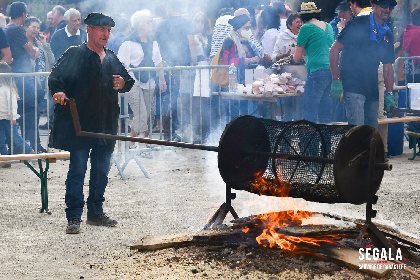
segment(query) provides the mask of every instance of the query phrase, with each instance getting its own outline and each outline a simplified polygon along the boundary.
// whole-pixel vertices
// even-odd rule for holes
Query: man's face
[[[94,45],[99,48],[101,48],[105,47],[107,43],[110,36],[111,31],[111,27],[109,26],[88,26],[87,28],[88,38],[88,42],[93,44]]]
[[[382,4],[382,3],[380,4],[373,4],[372,6],[376,19],[377,19],[383,22],[387,21],[390,18],[391,14],[392,11],[394,7],[386,3]]]
[[[81,26],[81,18],[80,14],[74,14],[70,15],[68,20],[67,23],[67,27],[70,32],[76,32]]]
[[[60,21],[61,21],[63,16],[58,12],[57,11],[53,11],[52,14],[52,22],[53,26],[57,26]]]
[[[54,26],[53,24],[54,18],[53,20],[52,12],[49,12],[47,15],[47,25],[50,27]]]

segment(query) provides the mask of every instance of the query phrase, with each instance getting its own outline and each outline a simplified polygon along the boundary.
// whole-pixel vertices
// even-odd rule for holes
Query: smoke
[[[167,13],[168,0],[157,0],[153,1],[145,0],[117,0],[119,1],[111,0],[88,0],[80,3],[79,6],[80,10],[85,14],[96,11],[97,12],[102,12],[111,15],[116,15],[123,14],[128,16],[128,18],[136,11],[143,9],[149,9],[154,16],[164,17]],[[183,0],[181,8],[183,14],[188,15],[194,15],[197,11],[201,11],[205,12],[207,9],[207,1],[201,1]]]

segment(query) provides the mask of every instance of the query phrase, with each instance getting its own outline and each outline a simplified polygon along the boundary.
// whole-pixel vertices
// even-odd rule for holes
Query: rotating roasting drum
[[[378,198],[375,194],[378,190],[384,174],[384,170],[392,170],[385,158],[384,147],[380,136],[374,128],[367,126],[331,125],[315,124],[307,121],[289,122],[282,122],[246,116],[239,117],[227,125],[220,140],[218,147],[146,138],[141,138],[83,131],[80,123],[75,100],[68,100],[76,135],[80,137],[88,137],[145,143],[218,152],[218,165],[220,174],[226,184],[226,200],[208,221],[205,228],[213,228],[223,223],[229,211],[235,219],[239,218],[232,206],[231,202],[236,196],[231,189],[242,190],[267,195],[296,197],[316,202],[361,204],[366,202],[366,221],[363,231],[368,233],[374,243],[386,248],[393,248],[385,237],[372,222],[372,218],[376,216],[376,211],[371,208]]]
[[[344,203],[361,204],[367,202],[378,190],[384,173],[384,169],[388,169],[385,163],[384,147],[380,136],[375,129],[369,126],[329,125],[315,124],[307,121],[289,122],[281,122],[247,116],[242,116],[231,122],[226,128],[220,140],[218,157],[219,171],[225,183],[234,189],[241,190],[267,195],[285,194],[279,188],[287,188],[287,196],[301,198],[311,201],[329,203]],[[376,164],[371,175],[368,167],[371,141],[372,137],[376,142],[374,158]],[[269,184],[271,188],[264,188],[256,177],[263,177],[265,184]]]

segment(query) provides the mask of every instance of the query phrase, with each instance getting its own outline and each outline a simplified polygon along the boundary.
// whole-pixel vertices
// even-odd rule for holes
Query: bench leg
[[[41,159],[38,159],[38,163],[39,171],[36,170],[28,161],[24,161],[24,164],[34,172],[40,179],[40,184],[41,202],[41,206],[40,213],[46,212],[45,213],[51,214],[51,213],[48,208],[48,190],[47,185],[48,181],[49,159],[45,159],[46,163],[45,168],[43,167]]]

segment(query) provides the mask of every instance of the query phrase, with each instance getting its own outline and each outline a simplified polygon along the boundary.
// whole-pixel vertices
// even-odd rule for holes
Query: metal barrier
[[[228,66],[217,66],[203,65],[201,66],[150,67],[133,68],[129,69],[138,82],[129,93],[119,93],[120,113],[119,134],[146,137],[191,143],[208,144],[213,144],[217,143],[226,124],[237,116],[249,114],[259,116],[256,112],[257,100],[239,100],[221,95],[229,89],[210,84],[211,69],[216,68],[228,68]],[[54,105],[47,86],[48,71],[35,73],[0,73],[0,78],[5,77],[16,82],[20,96],[19,105],[21,137],[30,144],[35,153],[42,152],[40,143],[47,147],[49,130],[39,130],[39,119],[43,110],[46,114],[41,119],[46,119],[46,128],[50,127],[51,117]],[[122,178],[125,178],[124,171],[129,161],[134,160],[145,176],[150,177],[141,163],[141,158],[151,157],[151,151],[161,148],[143,144],[137,147],[131,143],[118,141],[113,159]],[[13,137],[20,136],[11,132],[20,130],[10,122],[11,133],[8,137],[9,147],[12,154],[15,150]],[[247,70],[246,81],[250,83],[257,78],[261,77],[261,73],[253,70]],[[163,74],[167,85],[167,90],[163,91],[159,85],[159,74]],[[26,153],[31,151],[21,151]]]
[[[399,81],[399,86],[403,86],[408,84],[406,83],[412,83],[416,82],[419,83],[420,81],[420,56],[414,56],[410,57],[399,57],[395,60],[394,67],[394,73],[395,81]],[[399,79],[403,77],[403,80]]]
[[[164,140],[201,144],[213,144],[218,142],[225,125],[238,115],[253,114],[254,108],[246,102],[222,97],[220,93],[228,89],[210,84],[210,77],[212,68],[228,68],[228,66],[215,66],[203,65],[199,66],[153,67],[130,68],[130,71],[137,81],[147,80],[147,83],[137,83],[129,93],[120,94],[120,106],[121,110],[120,121],[120,134],[125,135],[147,137]],[[151,157],[151,150],[162,149],[150,145],[140,144],[136,147],[137,143],[117,142],[117,150],[114,161],[122,178],[125,178],[124,171],[128,163],[133,160],[142,171],[145,177],[150,177],[141,163],[141,157]],[[156,78],[162,70],[167,86],[167,91],[162,91]],[[253,70],[250,76],[251,83],[256,76]],[[146,109],[146,114],[139,112],[138,108]],[[139,117],[144,118],[139,122]]]
[[[8,147],[11,153],[16,153],[45,152],[41,144],[39,130],[38,128],[41,111],[45,111],[48,116],[52,114],[51,105],[53,105],[47,94],[48,90],[46,81],[49,74],[48,72],[38,72],[34,73],[0,73],[0,78],[10,81],[6,85],[11,86],[16,85],[19,93],[18,110],[19,118],[16,125],[10,119],[10,135],[5,135]],[[14,106],[11,101],[9,105],[10,115]],[[10,92],[9,100],[12,100],[12,92]],[[4,143],[0,143],[0,145],[4,145]]]

